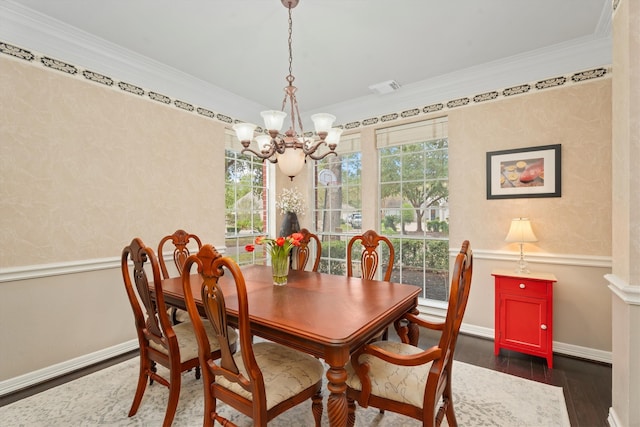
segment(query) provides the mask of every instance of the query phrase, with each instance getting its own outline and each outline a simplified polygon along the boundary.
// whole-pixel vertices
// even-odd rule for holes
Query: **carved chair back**
[[[168,278],[170,277],[163,255],[164,246],[169,240],[174,244],[173,258],[174,264],[178,272],[178,276],[180,276],[187,258],[191,254],[188,246],[192,240],[197,244],[198,251],[202,245],[201,241],[197,235],[189,233],[181,229],[175,231],[172,235],[165,236],[160,242],[158,246],[158,254],[160,266],[163,278]]]
[[[395,251],[392,242],[386,237],[380,235],[373,230],[367,230],[361,235],[357,235],[351,238],[347,247],[347,277],[354,277],[353,266],[354,256],[358,254],[359,249],[355,243],[360,243],[361,247],[360,266],[362,274],[361,278],[375,279],[380,263],[380,258],[379,249],[383,249],[382,253],[387,255],[384,259],[386,266],[382,279],[385,281],[390,281],[392,272],[395,255]],[[381,243],[384,245],[382,248]]]
[[[322,247],[321,246],[321,242],[318,236],[307,229],[305,227],[299,231],[303,236],[299,247],[297,247],[295,258],[296,262],[294,268],[301,271],[305,270],[309,260],[311,259],[312,254],[315,254],[313,264],[311,271],[318,271],[320,260]],[[315,244],[311,244],[312,240]]]

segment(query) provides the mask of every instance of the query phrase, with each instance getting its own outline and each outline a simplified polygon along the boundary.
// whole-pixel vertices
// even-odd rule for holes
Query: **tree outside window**
[[[405,140],[400,144],[389,144],[379,148],[380,174],[379,176],[381,232],[392,240],[396,253],[392,281],[417,285],[423,289],[422,298],[444,301],[448,299],[449,220],[448,199],[448,140],[446,136],[430,139],[421,136],[420,127],[413,125],[410,130],[412,138],[396,138]]]
[[[346,244],[352,236],[361,232],[361,213],[362,209],[361,186],[361,176],[360,172],[362,167],[361,155],[360,151],[347,152],[344,146],[359,150],[359,138],[347,137],[342,140],[339,147],[339,154],[335,156],[329,156],[322,160],[315,163],[314,199],[313,226],[322,243],[322,251],[319,271],[332,274],[341,275],[346,275]]]
[[[261,160],[249,155],[244,155],[232,150],[225,150],[225,244],[227,248],[227,255],[233,257],[239,265],[263,262],[265,255],[262,246],[257,246],[255,252],[248,252],[243,248],[254,241],[257,236],[264,235],[268,224],[267,210],[266,171],[265,166]]]

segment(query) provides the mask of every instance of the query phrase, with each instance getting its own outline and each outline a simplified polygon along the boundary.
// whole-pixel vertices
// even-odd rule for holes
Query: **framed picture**
[[[486,152],[486,161],[487,199],[527,198],[540,197],[561,197],[561,144],[490,152]]]

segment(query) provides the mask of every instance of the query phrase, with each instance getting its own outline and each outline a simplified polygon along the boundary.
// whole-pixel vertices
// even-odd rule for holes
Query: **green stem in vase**
[[[273,279],[274,284],[279,285],[283,285],[287,284],[287,278],[289,270],[289,258],[290,248],[285,250],[284,248],[280,247],[272,248],[271,254],[271,258]]]

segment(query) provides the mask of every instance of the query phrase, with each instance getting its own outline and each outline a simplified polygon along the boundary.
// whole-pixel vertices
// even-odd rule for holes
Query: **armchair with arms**
[[[449,426],[457,426],[452,397],[451,380],[453,359],[456,343],[469,295],[473,265],[472,252],[468,241],[464,241],[455,262],[446,317],[443,323],[435,323],[429,322],[419,317],[417,312],[407,313],[403,318],[396,320],[396,327],[403,342],[380,341],[363,346],[351,356],[351,364],[347,364],[347,394],[349,409],[348,425],[353,427],[355,420],[355,400],[362,407],[374,406],[380,409],[400,413],[421,421],[424,426],[439,426],[445,415]],[[416,326],[441,331],[439,343],[425,350],[409,343],[417,341]]]

